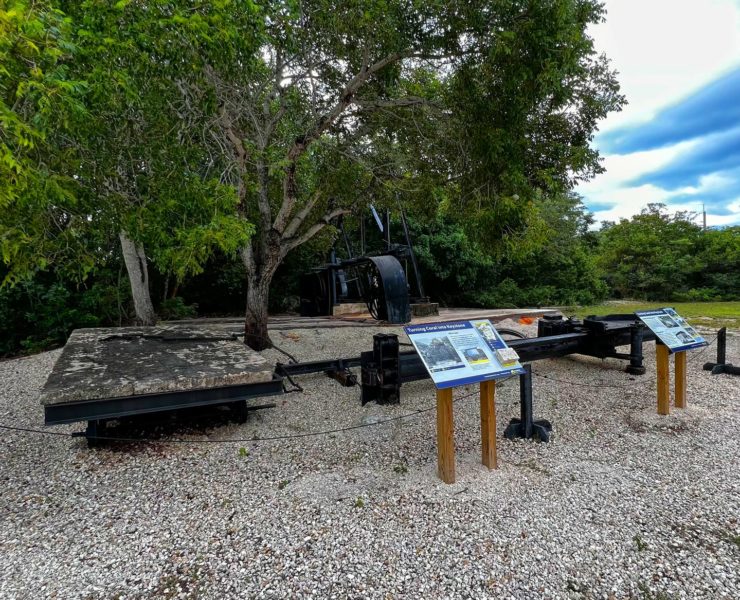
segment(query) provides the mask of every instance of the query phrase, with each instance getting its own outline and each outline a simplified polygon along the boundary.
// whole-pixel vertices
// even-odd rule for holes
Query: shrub
[[[198,304],[186,304],[182,297],[176,297],[168,298],[161,302],[158,311],[160,318],[167,320],[174,320],[195,318],[198,314]]]

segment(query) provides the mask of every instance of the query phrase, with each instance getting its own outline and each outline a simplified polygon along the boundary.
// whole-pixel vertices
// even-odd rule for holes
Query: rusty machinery
[[[428,303],[429,299],[425,297],[419,271],[410,238],[404,211],[399,209],[406,244],[391,243],[389,210],[385,214],[384,224],[374,207],[370,207],[384,239],[384,248],[380,251],[372,253],[365,251],[365,219],[360,218],[360,253],[356,256],[345,230],[342,216],[337,221],[337,226],[340,231],[348,258],[338,258],[336,248],[332,247],[328,262],[302,275],[300,282],[300,315],[305,316],[328,316],[334,314],[334,308],[341,304],[364,303],[373,319],[396,324],[408,323],[411,319],[411,303]],[[409,263],[414,275],[414,296],[410,294],[408,273]]]

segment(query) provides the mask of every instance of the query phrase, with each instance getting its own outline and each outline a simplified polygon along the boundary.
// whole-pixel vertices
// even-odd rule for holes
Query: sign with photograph
[[[662,343],[666,345],[671,352],[675,352],[707,346],[707,342],[702,336],[671,308],[640,311],[635,313],[648,328],[652,330]]]
[[[524,373],[515,352],[508,347],[488,319],[468,321],[458,321],[405,326],[404,329],[423,362],[438,389],[447,388]]]

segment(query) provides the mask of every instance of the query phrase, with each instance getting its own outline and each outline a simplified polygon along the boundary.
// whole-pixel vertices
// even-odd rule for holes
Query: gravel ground
[[[715,354],[714,348],[689,355],[689,408],[661,418],[655,414],[654,344],[646,344],[647,376],[634,378],[620,371],[623,363],[576,357],[535,362],[535,416],[553,421],[555,433],[550,444],[502,439],[507,420],[518,414],[518,387],[514,379],[497,388],[499,470],[488,472],[480,463],[478,400],[473,387],[456,391],[457,484],[445,485],[436,478],[434,411],[349,432],[287,440],[216,444],[120,443],[89,451],[82,439],[4,432],[0,440],[0,598],[365,598],[740,598],[739,380],[728,375],[711,376],[700,367]],[[231,439],[292,435],[372,422],[433,407],[435,394],[429,380],[403,386],[400,406],[360,405],[359,388],[344,388],[321,375],[298,378],[305,391],[280,397],[277,408],[253,413],[245,425],[229,424],[224,417],[166,423],[147,431],[164,439]],[[60,351],[0,363],[0,423],[39,428],[43,420],[37,394]],[[372,328],[274,332],[274,341],[301,359],[352,355],[371,347]],[[728,355],[740,363],[740,337],[729,337]],[[79,425],[49,428],[60,433],[83,429]],[[264,353],[272,361],[282,358],[274,350]]]

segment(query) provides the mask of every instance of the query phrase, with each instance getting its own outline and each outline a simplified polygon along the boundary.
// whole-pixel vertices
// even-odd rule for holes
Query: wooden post
[[[676,408],[686,408],[687,404],[686,395],[686,386],[687,382],[686,371],[686,351],[683,351],[675,353],[675,404]]]
[[[438,475],[445,483],[450,484],[455,482],[455,464],[454,433],[452,400],[453,392],[452,388],[437,389],[437,435],[438,457]]]
[[[495,380],[480,382],[480,402],[481,424],[482,450],[482,463],[490,469],[497,469],[496,428],[495,397]]]
[[[669,352],[668,347],[660,343],[656,343],[657,388],[657,412],[661,415],[669,415]]]

